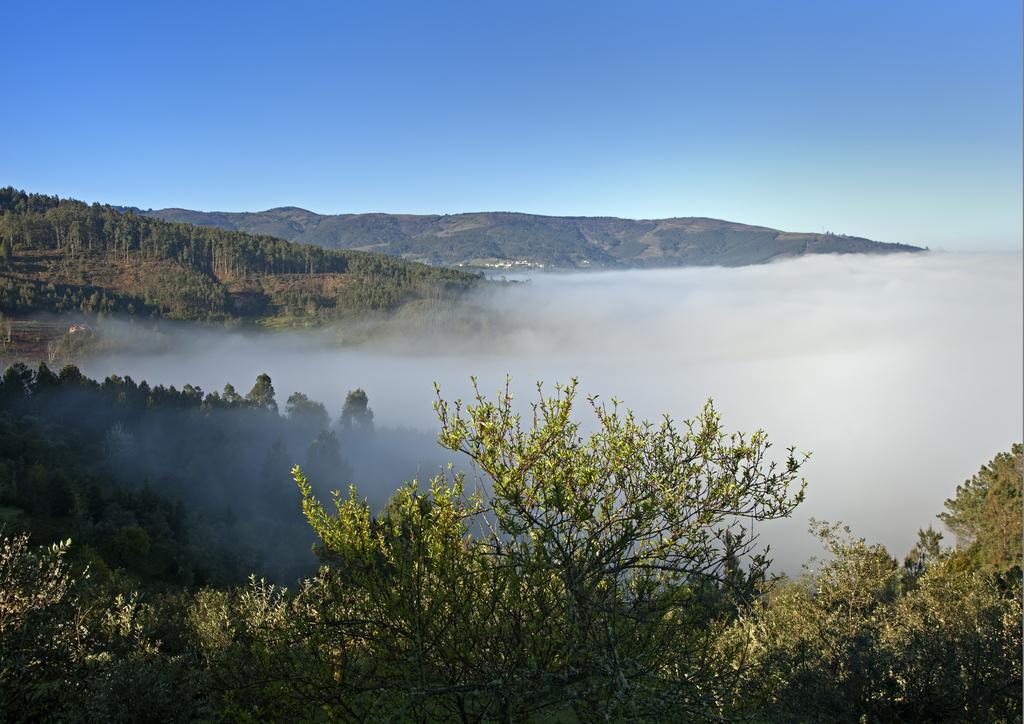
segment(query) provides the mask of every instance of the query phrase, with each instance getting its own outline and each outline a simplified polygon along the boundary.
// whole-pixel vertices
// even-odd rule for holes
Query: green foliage
[[[380,718],[521,718],[531,714],[670,718],[718,709],[722,673],[704,666],[717,616],[728,616],[734,592],[727,585],[727,562],[752,552],[754,540],[744,522],[787,516],[802,497],[798,459],[791,453],[781,469],[766,461],[768,443],[763,433],[727,436],[710,404],[680,430],[667,418],[659,426],[638,421],[629,413],[590,402],[599,431],[584,439],[573,416],[574,383],[535,403],[531,427],[522,428],[507,390],[493,402],[478,395],[470,406],[438,400],[442,445],[466,453],[487,477],[483,491],[466,493],[462,476],[438,476],[425,491],[414,482],[402,488],[377,518],[355,491],[335,497],[333,514],[320,505],[301,469],[294,470],[307,518],[321,541],[320,555],[331,565],[301,598],[325,624],[313,650],[320,665],[291,675],[311,677],[307,688],[322,691],[314,676],[330,672],[336,684],[317,701],[342,718],[344,705]],[[760,575],[768,562],[761,554],[748,556],[751,577]]]
[[[286,414],[291,418],[306,419],[310,421],[311,426],[315,426],[318,430],[326,427],[329,423],[329,418],[325,408],[321,403],[312,400],[302,393],[297,392],[288,397],[286,404]]]
[[[270,411],[276,413],[278,409],[275,397],[275,393],[271,379],[266,373],[261,373],[257,378],[252,388],[245,398],[248,405],[256,409],[260,409]]]
[[[78,311],[91,314],[108,314],[119,313],[158,316],[162,308],[148,304],[144,298],[130,293],[115,292],[90,284],[69,284],[53,283],[20,277],[2,276],[0,280],[0,310],[7,314],[24,314],[43,311],[59,313]],[[161,295],[161,291],[157,288],[153,294]]]
[[[403,291],[398,287],[384,283],[380,277],[371,277],[362,279],[355,279],[343,286],[338,292],[335,298],[335,302],[338,308],[348,310],[353,313],[389,311],[398,307],[404,299]]]
[[[74,574],[65,561],[71,541],[44,548],[29,547],[27,535],[9,537],[0,533],[0,721],[189,721],[205,714],[205,675],[190,656],[165,651],[153,636],[160,613],[134,596],[103,599],[89,596],[87,574]]]
[[[143,309],[163,310],[162,316],[172,319],[192,320],[221,319],[229,316],[229,296],[226,288],[214,278],[191,270],[173,268],[162,273],[145,292]]]
[[[0,712],[25,710],[33,699],[59,696],[59,674],[68,668],[73,653],[72,648],[81,634],[73,619],[73,609],[68,606],[68,596],[73,582],[62,562],[71,542],[65,541],[47,548],[31,549],[26,535],[11,537],[4,535],[0,537]]]
[[[947,558],[948,554],[941,546],[943,535],[929,526],[927,530],[918,530],[918,541],[904,559],[904,572],[908,581],[912,581],[921,575],[932,564]]]
[[[313,438],[330,425],[330,418],[323,404],[312,400],[302,393],[297,392],[288,397],[286,404],[286,414],[291,422],[302,427],[306,432],[307,437]]]
[[[369,408],[368,397],[364,390],[358,388],[347,393],[340,418],[340,426],[344,431],[362,434],[373,433],[373,411]]]
[[[775,719],[791,721],[1014,721],[1020,718],[1021,664],[1020,595],[1008,595],[991,577],[959,570],[946,559],[931,563],[910,586],[905,584],[896,564],[884,548],[850,537],[847,529],[819,525],[816,530],[832,557],[803,581],[782,585],[733,626],[723,641],[745,642],[750,668],[742,674],[746,700],[736,702],[732,714],[772,712]]]
[[[1024,445],[1017,443],[1007,452],[1000,453],[976,474],[957,488],[955,497],[945,502],[946,511],[938,516],[956,536],[959,548],[959,555],[965,559],[965,565],[985,571],[1003,573],[1020,568],[1022,563],[1022,480],[1024,476]]]

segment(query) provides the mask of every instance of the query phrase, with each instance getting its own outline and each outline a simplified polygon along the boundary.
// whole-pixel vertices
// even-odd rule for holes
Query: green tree
[[[233,385],[227,383],[224,387],[221,396],[223,403],[229,407],[242,405],[244,399],[238,394]]]
[[[315,437],[322,430],[329,426],[329,417],[323,404],[312,400],[302,393],[296,391],[288,399],[286,403],[286,414],[290,420],[300,426],[308,439]]]
[[[930,565],[947,557],[947,552],[942,549],[941,542],[944,536],[930,526],[926,529],[919,529],[918,534],[918,539],[915,545],[904,559],[904,571],[909,580],[913,580],[920,576]]]
[[[374,427],[373,420],[373,413],[368,404],[368,397],[364,389],[358,388],[347,393],[339,423],[346,434],[354,432],[360,434],[373,432]]]
[[[1007,452],[1000,453],[971,478],[957,487],[955,497],[945,502],[946,511],[938,516],[956,536],[962,559],[968,566],[991,572],[1007,572],[1022,565],[1022,477],[1024,473],[1024,445],[1017,443]]]
[[[461,475],[435,477],[426,491],[413,482],[402,489],[378,518],[352,488],[347,499],[336,495],[334,515],[321,506],[302,470],[294,470],[307,516],[336,575],[326,575],[311,600],[325,626],[316,645],[323,664],[336,683],[321,704],[340,708],[345,701],[370,717],[516,719],[534,714],[677,719],[716,711],[732,674],[709,664],[714,620],[731,610],[717,603],[730,595],[723,587],[730,561],[743,560],[756,572],[768,566],[764,553],[757,552],[748,522],[788,516],[802,497],[801,460],[791,449],[781,467],[767,461],[768,441],[763,433],[727,435],[712,405],[679,428],[667,418],[657,425],[636,420],[631,413],[589,401],[597,431],[587,437],[573,417],[575,382],[534,403],[531,426],[523,428],[507,389],[492,402],[477,393],[473,403],[437,401],[442,446],[468,454],[487,478],[481,492],[466,493]]]
[[[245,398],[246,402],[251,406],[258,409],[262,409],[277,413],[278,408],[275,398],[275,393],[271,379],[266,373],[261,373],[257,378],[253,387]],[[225,389],[225,396],[227,396],[227,389]]]

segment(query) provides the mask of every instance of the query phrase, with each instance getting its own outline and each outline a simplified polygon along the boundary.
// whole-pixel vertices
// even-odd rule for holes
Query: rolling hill
[[[336,249],[354,249],[377,252],[434,265],[485,267],[541,267],[559,269],[610,269],[716,265],[737,266],[762,263],[779,258],[824,253],[882,253],[923,251],[917,247],[902,244],[884,243],[846,235],[786,232],[764,227],[698,217],[639,220],[605,217],[558,217],[506,212],[485,212],[448,215],[356,214],[323,215],[295,207],[282,207],[260,212],[205,212],[174,208],[137,212],[160,219],[271,236]]]

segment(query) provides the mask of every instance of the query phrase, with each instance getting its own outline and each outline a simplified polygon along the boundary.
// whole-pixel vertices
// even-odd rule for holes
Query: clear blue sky
[[[209,210],[253,210],[291,204],[326,213],[376,211],[430,213],[488,210],[639,217],[710,216],[792,230],[840,232],[954,249],[1021,248],[1021,6],[1019,1],[751,2],[438,2],[204,3],[10,2],[1,13],[0,54],[5,79],[0,107],[0,184],[84,199],[147,207],[177,206]]]

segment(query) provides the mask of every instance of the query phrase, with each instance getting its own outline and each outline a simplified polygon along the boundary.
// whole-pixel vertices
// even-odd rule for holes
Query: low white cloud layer
[[[793,519],[761,528],[780,567],[793,573],[817,548],[805,531],[808,517],[846,521],[858,534],[884,544],[901,557],[913,543],[917,529],[933,522],[957,484],[1022,435],[1022,255],[934,253],[886,256],[817,256],[762,266],[733,269],[712,268],[536,276],[528,283],[485,292],[476,301],[489,324],[478,334],[451,337],[431,330],[403,342],[338,349],[324,344],[321,335],[262,335],[201,332],[174,336],[161,353],[112,353],[81,365],[91,375],[125,374],[157,384],[199,384],[208,391],[232,382],[243,393],[260,371],[270,373],[281,403],[293,390],[323,401],[336,416],[348,389],[364,387],[379,424],[434,430],[433,381],[440,381],[445,397],[467,396],[471,374],[485,391],[497,390],[508,373],[521,402],[530,401],[536,379],[550,384],[578,376],[583,392],[618,398],[643,417],[695,415],[706,398],[713,397],[729,429],[767,429],[780,458],[790,443],[814,454],[806,469],[808,497]]]

